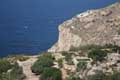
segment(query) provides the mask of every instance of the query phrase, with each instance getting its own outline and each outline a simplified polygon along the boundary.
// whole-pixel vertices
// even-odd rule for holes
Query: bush
[[[80,47],[74,47],[72,46],[69,51],[79,51],[80,49]]]
[[[63,50],[62,55],[65,56],[65,60],[66,60],[68,65],[73,65],[72,57],[72,53],[69,53],[65,51],[64,52]]]
[[[61,71],[59,69],[53,68],[45,68],[42,74],[41,75],[40,79],[38,80],[62,80],[62,78]]]
[[[69,77],[65,80],[82,80],[78,77]]]
[[[10,68],[11,70],[12,65],[10,63],[7,59],[0,59],[0,73],[7,72]]]
[[[57,61],[60,68],[64,67],[63,66],[63,59],[58,59],[58,61]]]
[[[16,58],[14,59],[21,61],[25,61],[29,59],[29,57],[24,55],[19,55],[14,57]]]
[[[114,72],[112,76],[112,80],[120,80],[120,72]]]
[[[81,50],[86,51],[93,49],[102,49],[107,52],[115,52],[119,51],[120,53],[120,47],[114,44],[107,44],[102,46],[93,44],[88,44],[90,45],[86,45],[77,47],[72,47],[71,46],[70,51],[77,51]]]
[[[106,76],[103,72],[99,71],[94,75],[90,76],[89,76],[87,80],[108,80]]]
[[[25,77],[24,73],[23,75],[23,71],[22,67],[21,67],[16,63],[15,63],[10,73],[9,74],[10,78],[9,76],[10,79],[8,80],[23,80]]]
[[[115,72],[111,75],[107,75],[104,73],[99,71],[99,73],[98,71],[95,75],[89,76],[87,80],[120,80],[120,72]]]
[[[21,61],[25,61],[29,59],[29,56],[21,55],[10,55],[6,58],[10,60],[9,61],[14,63],[15,62],[18,60]]]
[[[67,51],[63,51],[61,52],[63,56],[67,56],[68,54],[68,52]]]
[[[93,59],[95,61],[100,61],[104,60],[107,55],[107,52],[100,49],[93,49],[88,53],[88,57]]]
[[[5,72],[0,74],[0,80],[24,80],[25,76],[23,73],[23,71],[21,67],[19,67],[19,66],[16,62],[11,68],[9,71]]]
[[[79,61],[79,63],[77,65],[77,70],[78,72],[82,70],[86,69],[87,65],[87,62],[83,61]]]
[[[53,53],[48,52],[46,53],[39,54],[41,55],[38,57],[39,59],[43,57],[46,58],[53,59],[54,60],[55,59],[53,55],[51,54]]]
[[[102,48],[102,46],[92,44],[88,44],[90,45],[86,45],[77,47],[72,47],[71,46],[70,51],[74,51],[85,50],[98,49]]]
[[[31,68],[32,72],[38,75],[43,72],[44,68],[53,66],[53,63],[54,59],[52,55],[50,54],[43,54],[43,56],[42,54],[36,62],[35,62]]]

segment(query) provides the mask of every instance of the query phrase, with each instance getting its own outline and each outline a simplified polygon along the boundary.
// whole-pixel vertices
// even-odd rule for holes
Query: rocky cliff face
[[[48,51],[52,52],[67,51],[72,47],[76,47],[89,44],[95,44],[99,45],[110,44],[115,44],[120,46],[120,3],[115,3],[117,4],[114,4],[105,8],[100,9],[96,10],[90,10],[80,14],[65,22],[59,26],[59,38],[57,43],[51,48]]]

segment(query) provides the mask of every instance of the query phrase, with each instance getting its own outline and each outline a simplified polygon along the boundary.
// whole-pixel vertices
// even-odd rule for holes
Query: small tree
[[[38,75],[43,72],[44,68],[53,66],[53,63],[54,59],[51,54],[43,54],[43,55],[39,57],[39,59],[35,62],[31,68],[32,72]]]
[[[88,53],[88,57],[93,59],[95,61],[100,61],[104,60],[107,55],[107,52],[105,51],[100,50],[102,49],[93,49]]]
[[[40,79],[38,80],[62,80],[62,78],[61,71],[59,69],[53,68],[45,68],[42,74],[41,75]]]

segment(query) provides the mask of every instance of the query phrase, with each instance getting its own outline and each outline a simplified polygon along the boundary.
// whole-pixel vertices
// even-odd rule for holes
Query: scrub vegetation
[[[21,67],[16,63],[12,63],[10,62],[6,59],[0,59],[0,80],[24,80],[25,76],[23,73],[22,67]]]

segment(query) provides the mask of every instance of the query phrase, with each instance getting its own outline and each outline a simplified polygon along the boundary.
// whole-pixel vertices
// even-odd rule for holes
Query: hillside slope
[[[59,38],[57,43],[51,48],[47,51],[52,52],[66,51],[70,50],[71,47],[76,47],[91,44],[103,45],[108,44],[115,44],[120,45],[120,13],[120,3],[115,3],[117,4],[114,4],[105,8],[100,9],[96,10],[90,10],[83,13],[77,15],[71,19],[66,21],[59,26]]]

